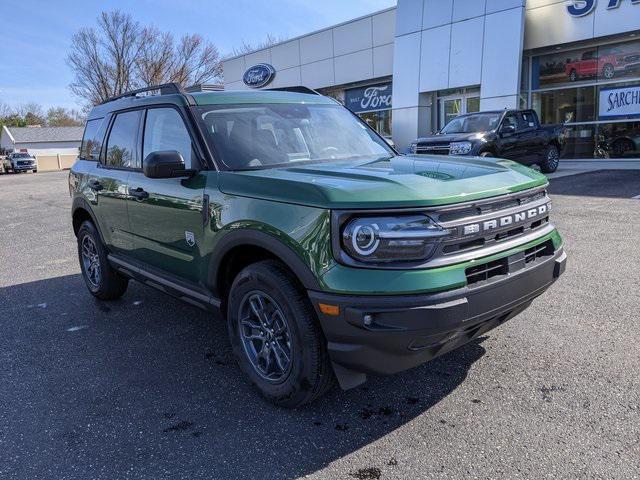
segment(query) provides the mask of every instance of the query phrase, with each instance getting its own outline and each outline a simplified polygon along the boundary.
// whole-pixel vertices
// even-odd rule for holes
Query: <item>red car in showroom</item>
[[[565,67],[565,72],[568,76],[570,81],[574,82],[585,77],[598,77],[609,80],[614,78],[619,73],[628,70],[635,58],[637,63],[640,56],[640,52],[633,53],[615,48],[606,53],[601,53],[599,57],[596,49],[583,52],[579,60],[572,61],[568,61]]]

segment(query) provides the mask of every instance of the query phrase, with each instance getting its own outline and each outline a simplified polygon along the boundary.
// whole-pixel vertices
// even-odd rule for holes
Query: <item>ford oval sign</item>
[[[266,86],[274,79],[276,71],[270,64],[258,64],[247,69],[243,76],[243,82],[248,86],[254,88],[260,88]]]

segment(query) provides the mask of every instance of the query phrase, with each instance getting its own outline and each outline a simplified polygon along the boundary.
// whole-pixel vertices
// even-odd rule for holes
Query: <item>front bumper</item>
[[[456,348],[500,325],[524,310],[564,272],[566,265],[566,255],[561,248],[551,256],[537,260],[532,265],[477,286],[467,286],[447,291],[422,295],[362,296],[340,295],[311,291],[309,295],[315,307],[328,343],[328,348],[338,380],[343,388],[352,388],[365,381],[367,374],[391,374],[414,367]],[[324,315],[320,310],[319,303],[339,306],[339,316]],[[370,324],[365,320],[370,315]]]
[[[37,165],[35,164],[31,165],[17,165],[12,167],[12,170],[17,171],[24,171],[35,170],[37,169]]]

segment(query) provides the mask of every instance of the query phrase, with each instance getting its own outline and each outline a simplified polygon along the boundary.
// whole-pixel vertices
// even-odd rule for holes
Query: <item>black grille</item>
[[[416,153],[420,154],[449,155],[450,147],[450,143],[434,143],[436,144],[422,145],[416,145]]]
[[[525,264],[529,264],[534,262],[538,259],[549,256],[552,256],[554,252],[553,244],[551,240],[544,243],[528,249],[525,252]]]
[[[530,248],[521,253],[483,264],[469,267],[465,271],[468,286],[484,283],[494,278],[529,267],[541,258],[551,257],[554,253],[553,241],[549,240],[548,241]]]
[[[485,264],[467,268],[465,271],[468,285],[474,284],[487,281],[492,278],[497,276],[506,275],[508,272],[508,258],[504,258],[499,260],[493,261]]]

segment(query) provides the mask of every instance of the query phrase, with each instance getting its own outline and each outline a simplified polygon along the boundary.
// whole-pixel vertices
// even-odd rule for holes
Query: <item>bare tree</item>
[[[221,75],[221,64],[218,49],[198,34],[185,35],[177,43],[170,33],[162,32],[153,27],[143,27],[129,15],[118,11],[101,13],[96,28],[86,28],[79,31],[73,36],[73,46],[67,58],[68,63],[74,72],[75,77],[70,87],[75,94],[92,105],[99,103],[114,95],[118,95],[135,88],[169,82],[175,82],[187,85],[206,82],[218,79]]]
[[[14,113],[12,108],[7,104],[1,101],[0,102],[0,118],[5,118],[12,115]]]
[[[55,107],[49,108],[45,114],[43,107],[37,103],[33,102],[12,107],[0,101],[0,126],[4,125],[14,127],[37,126],[81,126],[84,122],[84,118],[78,111],[61,107]]]
[[[176,44],[171,34],[160,32],[156,29],[150,28],[143,31],[144,45],[136,62],[136,73],[142,85],[147,86],[168,82],[173,82],[185,85],[194,85],[217,79],[221,76],[222,68],[219,51],[215,45],[205,41],[203,37],[197,34],[183,36]]]
[[[69,85],[73,93],[93,104],[99,103],[114,95],[121,94],[135,86],[135,81],[131,73],[135,60],[141,47],[140,38],[141,26],[128,15],[117,11],[101,13],[97,23],[97,29],[91,28],[83,28],[73,36],[73,44],[67,60],[75,75],[74,81]]]
[[[170,74],[171,81],[183,84],[202,84],[212,79],[220,77],[222,72],[222,66],[218,49],[212,44],[205,41],[203,37],[197,34],[183,36],[180,40],[174,52],[174,62]]]
[[[256,44],[251,44],[243,41],[242,46],[238,48],[234,48],[232,51],[232,56],[244,55],[245,54],[271,47],[276,44],[281,43],[288,39],[285,37],[268,34],[266,38],[262,41]]]
[[[41,105],[33,102],[17,106],[14,110],[15,115],[22,120],[25,126],[42,126],[46,124],[46,119],[45,115],[44,110]]]
[[[48,110],[46,116],[46,122],[47,126],[57,127],[58,126],[82,126],[84,122],[84,119],[78,111],[71,109],[69,110],[62,107],[55,107]]]
[[[174,41],[171,33],[163,33],[155,28],[145,28],[142,33],[142,47],[136,60],[136,70],[141,83],[146,86],[161,84],[168,78],[173,67],[174,55]]]

